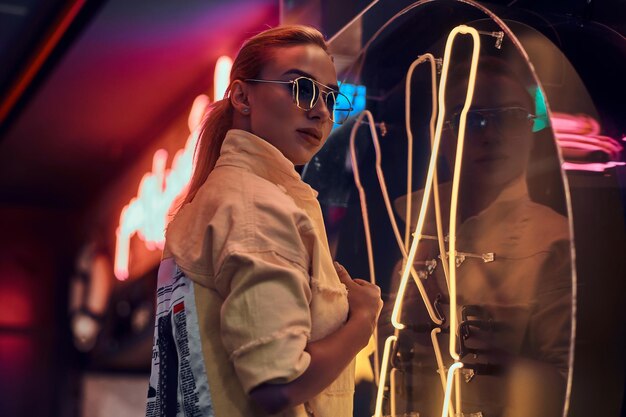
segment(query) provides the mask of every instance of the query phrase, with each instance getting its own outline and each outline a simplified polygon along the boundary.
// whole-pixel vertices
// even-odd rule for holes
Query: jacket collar
[[[222,166],[234,166],[245,169],[261,177],[302,197],[316,197],[318,193],[305,183],[295,169],[294,164],[290,161],[275,147],[265,140],[245,130],[231,129],[227,133],[221,148],[220,155],[215,168]]]

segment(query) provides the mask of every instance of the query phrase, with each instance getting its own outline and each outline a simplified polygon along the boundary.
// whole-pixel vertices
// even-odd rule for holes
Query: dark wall
[[[0,400],[3,416],[20,417],[44,417],[56,415],[57,404],[67,381],[67,326],[63,309],[66,304],[66,275],[69,271],[68,256],[71,244],[70,215],[64,212],[25,207],[5,207],[0,207],[0,324]]]

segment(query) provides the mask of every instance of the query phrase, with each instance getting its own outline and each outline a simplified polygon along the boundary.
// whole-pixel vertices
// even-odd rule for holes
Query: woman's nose
[[[326,119],[330,120],[331,113],[326,104],[326,98],[320,94],[320,96],[317,101],[313,108],[309,112],[310,117],[318,117],[322,120],[326,120]]]

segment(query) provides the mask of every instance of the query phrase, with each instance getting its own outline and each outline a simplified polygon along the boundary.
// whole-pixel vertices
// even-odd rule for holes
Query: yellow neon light
[[[448,371],[447,378],[447,382],[445,391],[444,400],[441,417],[445,417],[449,414],[449,410],[451,398],[451,394],[453,379],[457,370],[463,367],[463,362],[456,362],[451,365]]]
[[[450,338],[449,351],[452,358],[456,360],[460,359],[456,349],[457,310],[456,269],[456,238],[458,198],[465,132],[465,128],[467,113],[470,109],[473,96],[480,48],[480,41],[479,34],[476,29],[463,25],[454,28],[450,33],[447,40],[444,54],[439,97],[440,108],[445,108],[445,91],[451,51],[454,39],[459,34],[468,34],[472,36],[473,45],[471,65],[465,102],[461,111],[453,178],[451,197],[449,233],[449,258],[448,256],[450,278],[449,283],[450,307]]]
[[[389,383],[390,389],[390,415],[395,417],[396,413],[396,403],[395,399],[396,385],[396,377],[397,369],[393,368],[392,368],[389,374],[390,376],[390,385]]]
[[[442,389],[445,396],[446,386],[447,385],[446,378],[446,373],[442,355],[440,347],[438,342],[437,335],[441,332],[441,328],[434,328],[431,332],[431,338],[438,368],[438,371],[442,385]],[[449,410],[449,417],[455,417],[454,407],[450,405]]]
[[[429,125],[430,141],[432,146],[434,142],[436,117],[438,104],[437,103],[437,61],[432,54],[426,53],[414,61],[409,68],[407,74],[407,78],[405,90],[405,116],[406,130],[408,139],[407,184],[407,198],[405,237],[405,249],[409,247],[412,199],[410,198],[412,191],[412,174],[413,136],[410,122],[411,118],[411,80],[414,69],[425,60],[429,61],[431,69],[431,96],[432,100],[431,109],[431,117]],[[449,288],[449,277],[447,264],[442,221],[437,172],[435,167],[433,174],[434,187],[433,185],[435,205],[437,236],[441,256],[444,275]]]
[[[188,119],[191,133],[183,149],[179,149],[173,157],[171,169],[167,170],[165,168],[168,157],[167,151],[160,149],[156,151],[153,157],[153,166],[151,171],[145,174],[139,184],[137,194],[121,211],[119,223],[116,232],[116,244],[114,266],[115,276],[120,280],[128,279],[129,272],[129,262],[130,240],[135,234],[144,241],[147,248],[151,250],[162,249],[164,242],[164,232],[168,213],[176,199],[187,187],[192,173],[194,152],[198,137],[197,129],[206,111],[210,99],[204,95],[199,95],[194,102]],[[232,59],[224,56],[217,60],[214,76],[215,97],[222,98],[229,84],[229,76],[232,65]]]
[[[417,58],[410,66],[407,72],[407,79],[405,87],[405,119],[408,142],[407,179],[407,202],[405,238],[405,245],[400,245],[400,249],[406,264],[403,265],[403,271],[410,271],[414,281],[417,286],[430,317],[433,322],[440,325],[442,321],[435,313],[434,308],[427,295],[425,289],[413,267],[413,261],[409,262],[407,258],[406,250],[408,243],[411,220],[411,207],[412,201],[411,197],[412,187],[412,152],[413,137],[410,122],[410,93],[411,79],[415,68],[420,64],[428,60],[431,65],[431,85],[433,89],[432,95],[433,99],[430,125],[431,143],[434,143],[435,130],[434,126],[437,106],[436,95],[436,60],[432,54],[428,53]],[[408,274],[403,274],[399,286],[391,317],[392,325],[397,329],[403,329],[405,326],[401,323],[399,319],[402,308],[403,299],[408,281]],[[429,176],[436,171],[436,158],[434,162],[431,154],[431,163],[429,167]],[[424,214],[426,209],[423,204],[420,211],[420,218]],[[419,241],[422,237],[420,228],[420,233],[413,236],[418,236],[415,240]],[[443,246],[443,232],[440,232],[441,237],[440,246]],[[433,154],[437,153],[433,146]]]
[[[400,323],[398,319],[399,318],[402,302],[402,297],[406,289],[409,275],[412,271],[412,267],[416,254],[418,245],[422,237],[422,232],[428,208],[429,199],[433,185],[436,168],[437,156],[441,139],[445,109],[441,104],[438,108],[438,115],[432,145],[431,155],[429,163],[421,205],[420,211],[415,229],[413,233],[413,238],[403,271],[398,291],[398,296],[392,312],[391,321],[395,328],[401,330],[405,328],[404,324]],[[438,324],[442,323],[431,310],[433,306],[423,292],[422,294],[423,287],[418,279],[414,279],[419,288],[432,321]],[[441,103],[442,87],[440,84],[439,91],[439,99]],[[443,236],[440,240],[440,245],[443,245]],[[442,81],[445,87],[445,81],[442,76]],[[427,59],[426,55],[423,60]],[[410,201],[410,194],[408,197]]]
[[[371,136],[374,146],[376,157],[375,167],[379,184],[389,219],[391,223],[396,241],[404,259],[407,258],[406,248],[403,244],[388,194],[385,178],[381,166],[381,151],[375,122],[372,113],[365,109],[357,118],[351,130],[350,139],[350,154],[355,184],[359,192],[360,203],[365,233],[370,282],[376,283],[372,243],[365,191],[361,183],[355,147],[356,133],[364,118],[367,117]],[[431,318],[437,324],[443,323],[436,315],[434,309],[419,278],[417,273],[411,265],[404,267],[410,272],[417,286]],[[392,315],[392,322],[396,328],[403,298],[406,288],[406,282],[401,282]],[[376,341],[374,356],[374,369],[376,381],[380,379],[380,370],[378,350],[378,333],[376,328],[373,335]]]
[[[383,358],[388,358],[382,362],[382,367],[378,386],[376,402],[374,417],[382,417],[382,405],[384,394],[384,390],[386,383],[386,378],[389,361],[390,352],[391,348],[391,344],[397,341],[397,336],[389,336],[385,342],[383,353]]]
[[[412,198],[410,198],[412,190],[413,136],[411,126],[411,83],[413,73],[416,67],[425,61],[429,61],[431,68],[432,108],[431,106],[430,132],[431,146],[434,136],[437,108],[437,99],[436,60],[432,54],[427,53],[418,57],[410,66],[407,72],[405,88],[405,126],[408,140],[407,159],[407,200],[405,234],[405,249],[409,248]]]

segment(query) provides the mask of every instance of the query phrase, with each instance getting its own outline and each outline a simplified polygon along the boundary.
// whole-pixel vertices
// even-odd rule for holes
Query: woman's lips
[[[298,129],[297,131],[300,136],[305,140],[311,144],[318,147],[321,142],[321,135],[316,131],[312,129]]]

